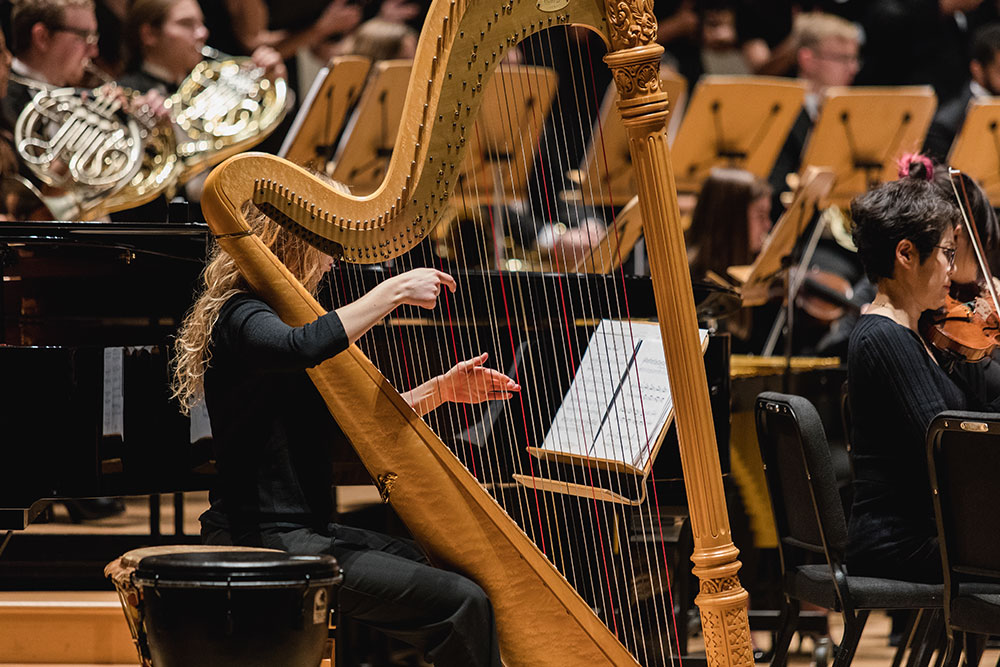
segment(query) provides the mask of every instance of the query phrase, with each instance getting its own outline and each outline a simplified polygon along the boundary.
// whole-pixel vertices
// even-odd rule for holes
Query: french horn
[[[129,182],[141,168],[143,145],[142,132],[138,122],[125,108],[127,100],[120,94],[104,94],[96,90],[82,93],[75,88],[44,88],[37,93],[19,116],[14,129],[14,144],[20,159],[41,185],[44,202],[58,219],[90,219],[103,215],[104,200]]]
[[[199,173],[233,155],[257,144],[269,135],[283,119],[287,110],[288,92],[286,81],[280,78],[272,81],[265,77],[263,69],[256,67],[250,58],[229,56],[207,46],[202,48],[202,54],[206,59],[199,63],[166,103],[180,134],[177,151],[185,167],[179,181],[185,183]]]
[[[164,193],[171,197],[176,188],[204,170],[264,140],[285,116],[288,93],[285,79],[268,80],[249,58],[230,57],[206,46],[201,50],[205,58],[164,103],[170,117],[158,118],[147,108],[133,108],[139,93],[117,85],[98,70],[89,67],[91,73],[107,82],[103,86],[84,92],[74,88],[43,88],[22,111],[15,127],[15,147],[20,158],[40,185],[41,201],[51,212],[53,218],[88,220],[147,203]]]

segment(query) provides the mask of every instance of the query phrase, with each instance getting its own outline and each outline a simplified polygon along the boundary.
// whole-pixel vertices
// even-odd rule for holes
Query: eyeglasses
[[[833,53],[815,52],[817,58],[844,65],[855,65],[862,66],[862,59],[856,54],[839,54]]]
[[[91,46],[97,45],[99,40],[99,32],[95,30],[90,30],[68,26],[58,25],[50,25],[49,27],[51,31],[66,32],[76,35],[84,41],[86,45]]]
[[[945,256],[949,263],[949,269],[954,269],[955,264],[957,249],[956,247],[950,247],[939,245],[935,246],[942,250]]]

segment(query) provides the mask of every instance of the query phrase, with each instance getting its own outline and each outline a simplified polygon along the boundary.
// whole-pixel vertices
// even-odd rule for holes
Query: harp
[[[668,102],[658,80],[661,47],[653,43],[657,25],[650,0],[538,0],[449,0],[435,1],[426,17],[406,97],[404,116],[385,180],[373,193],[361,197],[339,194],[304,170],[275,157],[251,154],[234,157],[216,169],[207,180],[201,206],[220,245],[233,256],[250,285],[291,325],[306,324],[324,311],[250,230],[239,210],[248,198],[272,218],[345,262],[368,264],[397,260],[426,239],[437,221],[447,216],[465,154],[474,142],[473,127],[484,88],[507,51],[530,36],[551,27],[577,25],[596,31],[610,48],[606,58],[621,96],[619,107],[629,140],[652,269],[652,282],[672,394],[695,544],[694,571],[701,581],[697,597],[710,665],[752,664],[746,609],[747,596],[738,579],[739,560],[730,535],[705,373],[665,130]],[[486,485],[404,401],[383,374],[356,346],[308,372],[382,493],[437,565],[468,575],[487,591],[495,607],[502,654],[509,665],[590,665],[662,664],[670,660],[668,648],[650,649],[635,640],[636,625],[667,623],[641,614],[637,624],[602,601],[616,597],[576,591],[554,563],[562,561],[556,545],[544,539],[552,530],[539,526],[533,540],[485,489]],[[593,553],[614,557],[616,509],[586,498],[582,506],[595,508],[597,527],[606,526]],[[616,577],[597,575],[602,588]]]

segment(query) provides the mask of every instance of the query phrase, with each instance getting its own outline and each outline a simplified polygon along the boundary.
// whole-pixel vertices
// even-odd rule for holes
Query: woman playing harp
[[[752,660],[746,618],[746,594],[736,577],[739,568],[726,517],[711,408],[666,139],[667,100],[657,81],[661,48],[652,43],[656,26],[651,2],[500,2],[451,0],[432,4],[415,58],[402,121],[385,179],[376,191],[364,197],[341,196],[295,165],[261,155],[241,155],[216,170],[206,182],[203,210],[219,242],[235,258],[245,278],[286,323],[296,327],[319,317],[323,311],[248,227],[239,207],[248,198],[283,226],[351,263],[407,265],[410,253],[469,193],[455,189],[468,159],[482,159],[477,128],[481,111],[505,119],[505,108],[485,110],[492,81],[517,81],[503,65],[507,53],[536,32],[574,24],[594,27],[612,48],[605,58],[614,71],[635,169],[652,270],[652,287],[659,315],[657,345],[665,354],[674,409],[695,541],[695,572],[703,582],[698,598],[711,664],[748,664]],[[521,398],[459,431],[472,461],[523,464],[522,474],[467,465],[388,383],[382,370],[354,346],[308,372],[382,493],[436,564],[470,576],[487,592],[496,613],[498,635],[506,663],[531,666],[661,664],[672,661],[666,563],[656,538],[658,505],[647,491],[645,469],[652,456],[644,447],[640,468],[611,458],[595,464],[589,455],[573,471],[585,496],[568,497],[558,490],[561,480],[531,473],[556,467],[543,448],[544,423],[521,418],[541,402]],[[528,335],[559,332],[565,343],[558,365],[539,365],[531,380],[566,381],[581,357],[580,331],[606,318],[626,320],[629,310],[583,311],[580,297],[609,300],[620,293],[609,277],[572,297],[566,290],[582,282],[564,275],[542,275],[545,299],[527,300],[528,280],[502,270],[492,275],[458,275],[459,285],[472,278],[495,288],[483,304],[467,304],[462,320],[492,327],[489,352],[517,380],[545,341],[521,336],[505,323],[539,319],[548,306],[557,325],[526,330]],[[587,480],[590,474],[634,487],[638,497],[598,488]],[[634,518],[640,518],[649,541],[621,539]],[[502,449],[473,437],[476,430],[490,438],[510,435],[510,447]],[[427,335],[451,332],[444,313],[431,320]],[[563,539],[569,527],[586,532],[591,541],[579,544]],[[537,111],[539,96],[531,94],[510,108]],[[501,166],[520,161],[509,148],[493,156]],[[446,359],[459,349],[466,358],[480,350],[441,346]],[[514,180],[496,175],[496,192]],[[522,79],[526,88],[538,83],[531,72]],[[561,398],[564,386],[554,385],[549,397]],[[573,526],[577,507],[590,513]],[[533,126],[514,117],[514,129]],[[522,144],[535,146],[537,137],[526,135]],[[597,382],[598,392],[616,386]],[[496,135],[519,137],[505,129]]]
[[[288,327],[251,289],[225,251],[216,247],[204,274],[205,287],[183,325],[176,346],[175,392],[187,409],[203,394],[212,423],[219,479],[211,494],[211,508],[201,516],[203,538],[207,543],[275,548],[297,553],[330,553],[338,559],[346,578],[339,592],[339,612],[416,646],[436,665],[500,665],[492,607],[483,590],[463,576],[431,567],[413,543],[369,531],[333,523],[331,443],[344,438],[304,371],[344,350],[401,303],[433,309],[442,288],[454,291],[456,282],[447,274],[431,269],[416,269],[385,281],[356,301],[330,312],[304,327]],[[469,403],[507,399],[520,388],[502,373],[484,367],[485,355],[456,364],[451,370],[403,394],[409,404],[421,415],[448,401]],[[255,231],[307,289],[315,291],[333,260],[258,214],[251,216]]]

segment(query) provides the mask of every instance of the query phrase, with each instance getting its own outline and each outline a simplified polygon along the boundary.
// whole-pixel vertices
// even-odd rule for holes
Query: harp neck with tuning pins
[[[704,366],[665,129],[669,104],[657,78],[662,48],[654,43],[657,24],[650,0],[434,0],[420,38],[399,131],[385,180],[373,193],[360,197],[340,193],[304,170],[276,157],[248,154],[234,157],[216,169],[206,182],[201,206],[221,246],[233,256],[250,285],[291,325],[302,325],[323,313],[321,307],[252,232],[239,210],[250,199],[270,217],[347,264],[401,263],[448,214],[463,162],[476,140],[474,125],[490,78],[510,50],[546,29],[585,26],[602,36],[620,98],[619,107],[630,143],[661,335],[669,376],[695,546],[694,571],[701,581],[698,598],[710,665],[752,664],[746,609],[747,597],[737,578],[739,563],[730,535]],[[656,549],[633,558],[627,541],[621,540],[622,506],[592,497],[571,499],[511,483],[504,466],[524,464],[525,476],[539,474],[544,462],[523,459],[534,433],[527,424],[506,453],[466,441],[469,457],[446,446],[441,431],[416,415],[388,380],[386,369],[354,346],[308,372],[382,493],[436,564],[465,574],[481,585],[493,601],[504,661],[511,665],[590,665],[663,664],[671,661],[670,633],[672,606],[647,593],[666,591],[666,559]],[[496,363],[519,374],[533,372],[513,334],[492,332]],[[558,330],[588,319],[583,311],[567,317],[561,277],[549,277]],[[657,532],[657,507],[649,500],[638,510],[649,534]],[[506,319],[534,316],[542,304],[511,305]],[[499,271],[504,305],[520,296]],[[587,481],[608,471],[585,463],[577,472]],[[532,396],[522,393],[517,422],[531,412]],[[557,385],[556,371],[537,370]],[[569,366],[579,354],[571,351],[562,357]],[[637,563],[638,575],[619,572]],[[450,332],[442,345],[462,338]],[[578,543],[584,532],[594,544]]]

